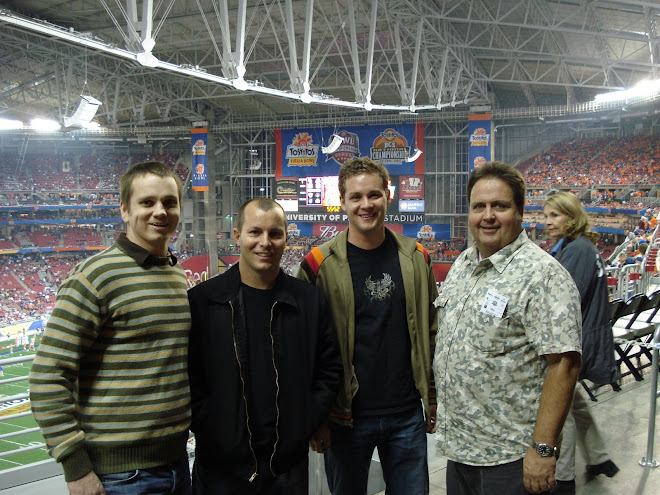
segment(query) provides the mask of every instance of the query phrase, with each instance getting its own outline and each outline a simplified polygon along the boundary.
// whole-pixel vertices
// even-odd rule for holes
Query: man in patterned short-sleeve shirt
[[[555,448],[569,408],[580,365],[581,339],[580,297],[570,274],[557,262],[528,239],[522,227],[525,187],[523,178],[512,166],[492,161],[475,170],[468,181],[469,226],[476,243],[457,258],[435,303],[439,310],[439,325],[434,362],[434,369],[438,398],[436,443],[440,454],[448,458],[447,495],[514,495],[549,491],[555,484]]]

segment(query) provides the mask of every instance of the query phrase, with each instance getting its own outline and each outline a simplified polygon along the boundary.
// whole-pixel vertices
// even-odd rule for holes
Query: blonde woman
[[[582,365],[579,379],[587,379],[597,384],[609,384],[614,382],[616,377],[612,333],[609,319],[607,285],[603,261],[595,246],[598,235],[590,230],[588,217],[578,198],[571,193],[561,192],[550,197],[544,204],[544,210],[547,233],[555,243],[551,253],[570,273],[578,288],[580,294],[582,315]],[[602,474],[613,477],[619,470],[609,457],[602,438],[590,413],[585,399],[576,388],[572,408],[564,425],[562,445],[556,469],[557,486],[552,490],[551,494],[575,494],[575,458],[576,440],[580,445],[587,460],[587,478]]]

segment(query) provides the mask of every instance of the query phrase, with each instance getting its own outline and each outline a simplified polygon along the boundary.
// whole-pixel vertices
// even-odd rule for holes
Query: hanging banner
[[[275,134],[277,155],[276,168],[276,177],[336,176],[341,165],[350,158],[363,156],[368,157],[383,164],[391,175],[408,175],[423,174],[423,154],[414,162],[407,162],[406,159],[413,155],[415,148],[423,150],[423,124],[398,124],[396,125],[342,127],[338,128],[312,128],[285,130],[277,130]],[[329,146],[335,134],[344,139],[338,148],[330,153],[324,154],[321,149]]]
[[[492,114],[472,114],[468,116],[469,124],[469,170],[471,172],[475,168],[485,163],[493,160],[494,149],[491,141],[492,133]]]
[[[191,128],[192,159],[192,187],[193,191],[208,191],[208,175],[207,132],[207,128]]]
[[[446,240],[451,239],[450,228],[450,224],[423,224],[420,223],[416,224],[403,224],[403,234],[409,237],[417,238],[417,239],[430,241],[435,240]]]

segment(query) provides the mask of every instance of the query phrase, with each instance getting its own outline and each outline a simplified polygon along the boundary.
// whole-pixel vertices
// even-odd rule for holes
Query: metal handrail
[[[640,266],[636,264],[625,265],[619,268],[618,283],[617,287],[618,297],[627,302],[633,295],[640,292],[639,287],[639,282],[635,281],[633,289],[629,291],[631,282],[630,275],[634,273],[641,275]]]
[[[660,341],[660,324],[655,330],[652,342],[653,347],[652,356],[651,394],[650,401],[650,409],[648,431],[646,456],[639,461],[639,464],[644,467],[658,467],[659,463],[653,459],[655,427],[655,423],[657,404],[657,400],[660,395],[658,392],[658,373]]]

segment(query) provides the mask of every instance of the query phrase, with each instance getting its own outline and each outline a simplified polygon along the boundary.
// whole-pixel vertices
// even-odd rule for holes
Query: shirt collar
[[[161,266],[169,264],[171,266],[175,266],[177,263],[177,259],[168,248],[168,254],[164,257],[155,256],[145,249],[129,240],[125,233],[121,233],[117,239],[116,242],[125,253],[136,261],[139,265],[144,267],[149,266]]]
[[[556,257],[565,242],[565,238],[563,236],[555,245],[552,249],[550,253],[553,257]]]
[[[470,264],[480,266],[484,269],[490,268],[492,266],[500,273],[502,273],[506,267],[517,253],[520,248],[528,241],[527,235],[524,229],[523,229],[516,239],[489,257],[484,259],[480,263],[478,250],[476,243],[471,246],[466,254],[467,259],[469,260]]]

